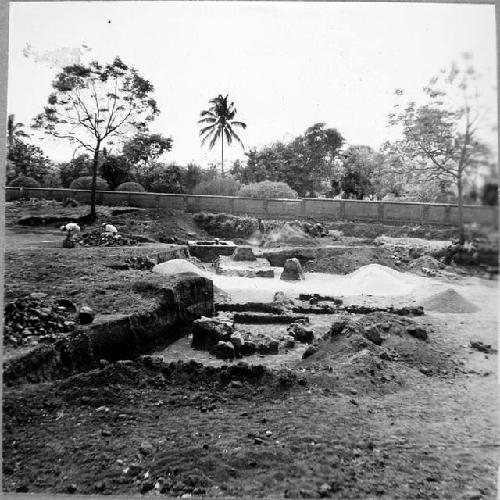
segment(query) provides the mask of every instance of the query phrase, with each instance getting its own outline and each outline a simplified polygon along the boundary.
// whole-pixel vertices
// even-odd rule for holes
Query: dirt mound
[[[450,288],[442,292],[437,293],[429,297],[422,302],[421,303],[425,310],[446,313],[471,313],[476,312],[480,309],[477,306],[470,302],[453,289]]]
[[[318,243],[308,235],[302,228],[286,222],[283,226],[278,229],[273,230],[268,234],[266,234],[262,246],[265,248],[272,248],[284,245],[313,246]]]
[[[111,363],[103,362],[103,367],[88,372],[75,375],[56,384],[55,390],[72,396],[85,395],[88,389],[93,394],[95,389],[103,390],[110,386],[142,387],[193,386],[224,390],[230,384],[250,388],[256,385],[272,391],[285,389],[298,383],[299,377],[289,370],[273,371],[262,365],[250,365],[244,362],[217,367],[204,365],[194,361],[179,361],[166,363],[158,356],[142,356],[135,360],[128,360]],[[102,404],[107,401],[104,397]]]
[[[457,368],[453,361],[443,353],[435,349],[428,340],[428,328],[408,318],[386,313],[378,312],[365,315],[360,318],[342,314],[332,325],[329,333],[319,342],[315,343],[315,352],[300,362],[298,366],[314,374],[312,380],[316,380],[321,385],[332,386],[341,391],[355,388],[357,393],[377,392],[382,394],[396,391],[401,387],[410,384],[424,375],[431,376],[447,376],[454,373]]]
[[[364,248],[357,248],[356,251],[346,251],[341,256],[337,255],[333,255],[326,249],[318,249],[317,253],[313,261],[306,263],[304,269],[307,272],[323,272],[337,274],[347,274],[372,263],[377,263],[385,266],[396,267],[396,264],[391,257],[392,254],[390,249],[382,247],[368,247]]]

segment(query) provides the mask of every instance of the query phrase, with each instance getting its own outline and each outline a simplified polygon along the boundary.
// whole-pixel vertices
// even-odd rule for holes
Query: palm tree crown
[[[30,136],[23,130],[24,124],[22,123],[15,123],[15,118],[14,114],[8,114],[7,133],[7,137],[8,147],[11,148],[14,144],[14,142],[19,141],[23,138],[29,138]]]
[[[223,173],[224,151],[224,136],[229,146],[235,139],[243,148],[244,146],[241,140],[232,127],[237,127],[246,128],[246,124],[240,121],[233,120],[237,112],[233,102],[228,103],[228,95],[224,96],[220,95],[209,100],[210,106],[208,110],[201,111],[200,115],[201,119],[197,122],[204,125],[199,132],[202,139],[202,146],[209,140],[209,148],[212,149],[219,138],[221,139],[222,171]]]

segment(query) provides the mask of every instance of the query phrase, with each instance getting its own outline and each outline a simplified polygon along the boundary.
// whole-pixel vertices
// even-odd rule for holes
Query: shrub
[[[297,192],[290,188],[286,183],[270,181],[266,180],[261,182],[245,185],[237,192],[237,196],[256,198],[297,198],[298,196]]]
[[[70,185],[70,189],[89,190],[91,189],[92,181],[92,176],[83,176],[85,177],[80,177],[72,181]],[[97,176],[96,181],[96,190],[100,191],[109,190],[109,186],[107,182],[103,179]]]
[[[197,225],[211,234],[216,237],[229,238],[242,238],[251,236],[258,228],[258,219],[251,217],[244,217],[221,213],[217,214],[201,212],[193,215],[193,219]]]
[[[135,182],[125,182],[116,187],[116,191],[138,192],[143,192],[145,191],[144,187],[140,184]]]
[[[8,185],[10,187],[36,188],[40,188],[41,187],[40,183],[33,178],[32,177],[24,176],[21,175],[12,180]]]
[[[228,175],[226,176],[217,176],[212,179],[203,181],[196,185],[193,190],[193,194],[203,195],[201,194],[227,196],[234,196],[240,188],[240,182],[236,180],[232,175]]]
[[[151,184],[148,192],[156,193],[160,193],[179,194],[184,192],[183,186],[179,183],[174,183],[158,181]]]

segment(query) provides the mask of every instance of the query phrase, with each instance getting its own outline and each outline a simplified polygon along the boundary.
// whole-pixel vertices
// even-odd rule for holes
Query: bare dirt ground
[[[66,380],[3,389],[3,490],[35,493],[120,494],[301,498],[495,499],[499,457],[497,353],[485,354],[469,347],[470,339],[478,339],[497,348],[498,300],[497,281],[459,276],[448,284],[480,310],[466,314],[430,312],[413,320],[428,327],[429,339],[393,346],[408,354],[404,361],[382,360],[372,356],[355,363],[345,356],[340,363],[335,350],[326,350],[322,358],[301,359],[304,345],[283,355],[246,358],[251,367],[239,371],[207,354],[190,350],[188,337],[160,352],[165,362],[158,367],[144,361],[120,362]],[[63,238],[53,229],[19,230],[8,216],[6,267],[6,301],[36,290],[88,304],[105,314],[137,307],[148,298],[132,291],[128,283],[135,278],[155,279],[151,272],[134,270],[118,271],[105,266],[106,262],[148,252],[158,244],[136,247],[63,249],[41,241],[57,242]],[[198,234],[188,215],[179,220],[171,216],[169,235]],[[336,316],[310,317],[316,333],[325,332]],[[419,352],[426,352],[426,363],[434,363],[432,374],[422,372]],[[262,378],[247,375],[259,363],[270,369]],[[282,333],[283,326],[258,325],[260,331]],[[385,301],[381,298],[363,297],[364,303]],[[153,234],[144,215],[144,234]],[[191,358],[204,363],[208,368],[186,362]],[[136,218],[123,215],[126,228]]]

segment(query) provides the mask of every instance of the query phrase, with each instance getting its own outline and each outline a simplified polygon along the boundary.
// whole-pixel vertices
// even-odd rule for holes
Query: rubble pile
[[[191,347],[198,350],[206,350],[219,359],[232,360],[256,354],[263,355],[277,355],[280,349],[294,348],[296,341],[310,343],[314,337],[314,333],[303,324],[294,324],[294,328],[286,333],[276,338],[260,333],[256,334],[246,331],[236,330],[233,321],[227,318],[211,318],[203,317],[193,322],[193,333]]]
[[[126,259],[125,262],[129,269],[144,270],[151,271],[157,263],[155,260],[148,256],[133,256]]]
[[[34,293],[28,296],[16,299],[6,304],[4,308],[4,345],[16,347],[38,344],[40,342],[53,342],[74,329],[76,322],[76,307],[69,299],[48,300],[45,293]]]
[[[134,246],[138,245],[138,241],[134,238],[128,237],[124,237],[120,235],[107,233],[102,233],[99,229],[95,229],[87,233],[83,233],[78,240],[78,244],[85,247],[102,246]]]

